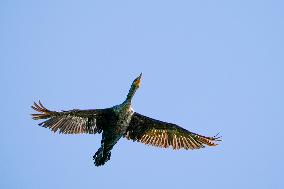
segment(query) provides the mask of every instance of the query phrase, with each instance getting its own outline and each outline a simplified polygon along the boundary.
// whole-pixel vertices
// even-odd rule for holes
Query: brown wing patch
[[[204,148],[205,145],[210,146],[216,146],[218,141],[221,141],[217,135],[213,137],[206,137],[189,131],[183,128],[171,123],[164,122],[147,117],[137,113],[134,113],[128,129],[125,136],[128,139],[146,144],[164,148],[167,148],[171,146],[174,150],[183,148],[187,150],[190,149],[195,149]]]
[[[143,134],[141,138],[136,141],[146,144],[158,147],[167,148],[171,146],[175,150],[177,150],[183,148],[187,150],[190,149],[197,149],[206,147],[203,145],[214,146],[218,145],[214,142],[219,141],[218,138],[208,137],[206,137],[192,133],[184,133],[177,130],[155,129],[153,128],[148,130]],[[126,135],[126,138],[130,139],[129,136]]]
[[[140,142],[151,145],[155,146],[160,147],[166,148],[169,147],[168,136],[167,132],[166,132],[163,130],[152,129],[152,130],[147,132],[143,135],[141,139],[137,140]]]

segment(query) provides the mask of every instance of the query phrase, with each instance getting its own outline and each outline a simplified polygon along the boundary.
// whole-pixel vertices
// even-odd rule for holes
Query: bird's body
[[[113,115],[111,120],[108,125],[107,125],[103,131],[102,135],[101,146],[97,153],[95,154],[93,158],[95,159],[95,164],[99,166],[100,165],[104,164],[105,160],[104,158],[103,160],[104,154],[107,154],[107,161],[110,157],[110,152],[113,147],[118,141],[126,132],[128,127],[131,120],[131,118],[134,112],[129,103],[123,103],[121,104],[113,107],[108,111],[113,111],[112,115]]]
[[[174,124],[164,122],[147,117],[135,112],[134,111],[131,106],[131,100],[140,84],[141,75],[134,80],[132,84],[126,99],[123,103],[110,108],[102,109],[80,110],[76,109],[68,111],[57,112],[48,110],[39,102],[39,104],[35,103],[32,108],[40,113],[36,114],[32,114],[33,119],[48,119],[38,125],[48,128],[55,132],[59,129],[59,133],[68,134],[77,134],[84,133],[91,134],[102,133],[101,147],[98,150],[93,157],[95,161],[95,166],[100,166],[110,159],[111,151],[113,147],[121,137],[151,145],[166,148],[171,146],[175,149],[185,148],[186,149],[194,149],[203,148],[204,145],[213,146],[217,145],[214,141],[220,141],[218,137],[207,137],[194,133],[193,133]]]

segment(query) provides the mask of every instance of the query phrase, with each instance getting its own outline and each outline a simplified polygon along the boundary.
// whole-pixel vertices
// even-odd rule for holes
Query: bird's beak
[[[142,76],[142,72],[137,78],[135,82],[135,85],[139,87],[140,85],[141,80]]]

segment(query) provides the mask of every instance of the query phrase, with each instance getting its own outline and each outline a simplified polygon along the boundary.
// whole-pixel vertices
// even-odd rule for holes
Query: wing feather
[[[48,119],[38,124],[43,127],[48,128],[52,131],[55,132],[59,131],[59,133],[68,134],[76,134],[85,133],[90,134],[101,133],[103,129],[108,122],[108,118],[112,115],[112,111],[109,109],[104,109],[82,110],[74,110],[57,112],[55,111],[51,111],[44,107],[40,101],[37,103],[33,102],[35,103],[30,107],[39,113],[31,114],[32,118],[36,120],[43,119]]]
[[[216,146],[218,141],[221,141],[217,135],[213,137],[208,137],[197,134],[189,131],[177,125],[153,119],[142,115],[135,112],[132,117],[130,124],[125,135],[127,139],[159,147],[167,148],[171,145],[174,150],[183,148],[187,150],[190,149],[195,149],[204,148],[205,145],[210,146]]]

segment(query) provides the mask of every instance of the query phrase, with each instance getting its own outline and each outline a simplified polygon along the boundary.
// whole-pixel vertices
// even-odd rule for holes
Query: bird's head
[[[142,73],[133,81],[132,86],[133,88],[138,89],[140,86],[141,79],[142,77]]]
[[[126,102],[131,102],[132,99],[136,91],[140,86],[142,76],[142,72],[133,82],[129,91],[129,92],[127,96]]]

